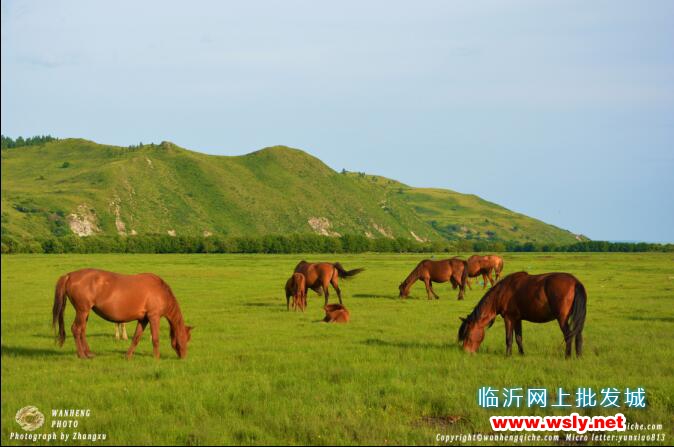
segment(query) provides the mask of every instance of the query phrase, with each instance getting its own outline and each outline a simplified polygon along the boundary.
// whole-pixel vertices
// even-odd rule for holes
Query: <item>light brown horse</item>
[[[145,328],[150,323],[155,358],[159,358],[159,338],[160,318],[165,317],[169,321],[171,345],[181,359],[187,356],[187,345],[190,339],[191,327],[185,325],[178,303],[169,286],[159,277],[150,273],[127,275],[93,269],[83,269],[62,275],[56,283],[53,310],[53,325],[58,324],[57,341],[61,347],[65,340],[64,313],[67,296],[77,312],[71,328],[77,348],[77,353],[80,358],[93,358],[92,354],[86,339],[86,326],[89,314],[92,310],[98,315],[108,321],[118,323],[138,321],[136,331],[126,357],[131,358]]]
[[[409,294],[411,286],[418,280],[422,280],[426,287],[427,294],[429,301],[431,298],[431,293],[437,300],[439,297],[432,288],[432,282],[441,283],[450,281],[454,290],[459,287],[458,300],[462,300],[464,296],[467,277],[466,261],[456,258],[435,261],[427,259],[421,261],[399,286],[399,297],[406,298]]]
[[[343,305],[339,304],[327,304],[324,308],[326,315],[323,320],[324,322],[333,323],[348,323],[350,319],[350,313]]]
[[[474,255],[467,259],[468,273],[468,286],[472,289],[470,279],[482,275],[483,281],[483,289],[485,288],[488,280],[491,286],[499,280],[503,267],[503,260],[500,256],[492,255],[482,256],[478,255]],[[495,280],[491,277],[492,271],[495,273]]]
[[[293,297],[293,310],[297,310],[299,308],[303,313],[306,308],[306,283],[305,276],[301,273],[294,273],[287,281],[285,287],[287,306],[288,312],[290,309],[290,297]]]
[[[310,288],[320,294],[322,289],[325,299],[325,305],[328,305],[329,293],[329,285],[332,285],[336,292],[341,305],[342,301],[341,291],[338,284],[338,279],[341,278],[347,279],[356,275],[365,269],[360,268],[347,271],[342,267],[340,263],[309,263],[303,260],[296,265],[294,272],[303,274],[306,280],[305,293]]]
[[[115,339],[118,340],[128,340],[128,336],[126,328],[126,323],[114,323],[115,335]]]
[[[572,343],[575,337],[576,356],[582,355],[583,339],[582,333],[585,321],[587,296],[583,284],[570,273],[554,273],[531,275],[525,272],[518,272],[506,276],[486,293],[470,315],[463,319],[458,334],[458,339],[463,342],[463,347],[466,352],[473,353],[478,349],[484,337],[485,328],[492,325],[497,315],[501,315],[505,321],[506,341],[506,355],[512,355],[512,336],[514,330],[520,355],[524,353],[522,343],[522,320],[541,323],[557,320],[565,338],[567,358],[571,355]]]

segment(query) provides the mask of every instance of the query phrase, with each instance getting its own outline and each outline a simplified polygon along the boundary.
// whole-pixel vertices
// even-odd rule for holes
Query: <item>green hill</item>
[[[358,234],[374,237],[402,237],[419,240],[474,239],[571,243],[577,240],[572,233],[506,209],[476,197],[446,190],[414,188],[382,177],[351,173],[337,173],[319,160],[302,151],[281,146],[267,148],[242,156],[213,156],[190,151],[166,142],[129,148],[103,145],[80,139],[67,139],[2,150],[2,234],[22,238],[38,238],[75,233],[84,236],[92,234],[251,235],[290,233],[315,233],[327,235]]]

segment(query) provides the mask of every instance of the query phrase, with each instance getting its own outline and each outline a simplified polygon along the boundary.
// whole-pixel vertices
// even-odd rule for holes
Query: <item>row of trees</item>
[[[22,240],[6,236],[2,236],[2,253],[352,253],[373,252],[392,253],[407,252],[411,253],[500,252],[647,252],[653,251],[674,252],[674,244],[622,243],[613,243],[601,241],[589,241],[566,245],[534,243],[474,241],[465,240],[422,243],[404,238],[391,239],[385,238],[371,239],[358,235],[345,235],[337,238],[308,234],[295,234],[291,235],[270,235],[259,237],[242,237],[143,235],[129,237],[115,236],[92,236],[83,238],[73,235],[36,240]]]
[[[13,148],[25,146],[40,145],[57,139],[49,135],[43,135],[25,138],[20,136],[15,139],[13,139],[4,135],[0,135],[1,140],[0,145],[1,149]]]

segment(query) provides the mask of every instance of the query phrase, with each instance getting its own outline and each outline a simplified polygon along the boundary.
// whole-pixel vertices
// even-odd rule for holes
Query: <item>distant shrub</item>
[[[172,236],[161,234],[153,234],[130,236],[107,236],[101,235],[84,237],[68,234],[37,240],[22,240],[6,235],[2,235],[2,253],[8,254],[15,253],[271,253],[355,253],[372,252],[389,253],[526,252],[674,252],[674,244],[624,243],[614,243],[602,241],[585,241],[567,245],[548,243],[477,240],[466,240],[422,242],[401,237],[395,239],[385,238],[370,239],[360,235],[349,234],[338,237],[330,237],[313,234],[269,235],[260,237]]]

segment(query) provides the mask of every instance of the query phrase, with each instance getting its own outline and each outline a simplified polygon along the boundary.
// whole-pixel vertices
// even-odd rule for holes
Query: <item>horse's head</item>
[[[485,332],[485,327],[487,324],[480,324],[471,314],[465,318],[459,318],[462,322],[458,332],[458,341],[463,343],[463,350],[470,353],[475,353],[478,349],[484,338]],[[488,328],[494,323],[495,319],[492,319],[488,324]]]
[[[182,325],[182,327],[176,330],[172,326],[170,329],[171,344],[173,348],[176,352],[179,358],[184,359],[187,355],[187,345],[191,338],[191,331],[194,327]]]
[[[399,286],[399,298],[406,298],[409,294],[409,287],[406,286],[405,281],[403,281]]]

